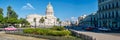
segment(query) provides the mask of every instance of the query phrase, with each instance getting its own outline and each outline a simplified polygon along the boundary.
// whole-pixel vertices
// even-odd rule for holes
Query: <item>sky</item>
[[[46,7],[47,6],[50,1],[52,5],[54,10],[54,14],[56,17],[61,19],[62,20],[70,19],[74,17],[74,18],[78,18],[80,16],[84,15],[88,15],[92,13],[97,11],[98,7],[97,8],[98,5],[97,0],[0,0],[0,8],[3,8],[4,11],[3,12],[5,17],[7,12],[7,7],[10,6],[11,6],[14,11],[18,14],[19,18],[26,18],[26,16],[32,14],[45,15]]]

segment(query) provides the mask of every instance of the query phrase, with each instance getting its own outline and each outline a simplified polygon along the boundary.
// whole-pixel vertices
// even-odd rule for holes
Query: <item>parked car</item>
[[[6,31],[14,31],[18,29],[13,26],[7,26],[9,27],[3,29]]]
[[[109,28],[104,27],[101,27],[97,29],[104,32],[108,32],[112,30]]]
[[[85,30],[90,31],[91,31],[95,28],[91,26],[87,27],[86,26]]]
[[[114,32],[120,32],[120,27],[114,27],[116,28],[112,28],[110,29]]]

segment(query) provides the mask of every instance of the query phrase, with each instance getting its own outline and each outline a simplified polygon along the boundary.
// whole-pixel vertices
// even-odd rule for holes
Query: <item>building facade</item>
[[[97,25],[97,18],[96,14],[98,13],[93,13],[84,17],[83,16],[79,17],[79,21],[80,19],[79,24],[81,26],[87,26],[96,27]]]
[[[31,24],[29,25],[35,26],[35,23],[36,23],[36,26],[42,26],[40,27],[47,26],[45,27],[51,26],[58,25],[57,19],[54,15],[54,11],[52,6],[50,2],[49,3],[47,6],[46,11],[46,15],[42,15],[34,14],[28,15],[26,19],[27,19],[27,21]],[[42,23],[40,23],[40,19],[43,18],[44,20],[44,22]],[[36,22],[35,21],[34,23],[34,18],[36,18]]]
[[[84,16],[79,16],[78,19],[79,25],[78,23],[79,26],[82,25],[82,22],[84,18],[86,18],[87,15],[82,15]]]
[[[98,15],[97,13],[98,19],[98,26],[100,27],[104,27],[113,28],[120,27],[120,0],[98,0],[98,13],[97,11]]]

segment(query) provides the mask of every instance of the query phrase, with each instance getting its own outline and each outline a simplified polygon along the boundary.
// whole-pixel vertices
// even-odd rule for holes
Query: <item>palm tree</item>
[[[44,23],[44,27],[45,25],[44,21],[45,21],[43,17],[39,20],[39,23]]]
[[[61,25],[61,23],[63,22],[59,21],[60,27]]]
[[[35,23],[35,29],[36,27],[36,18],[33,19]]]
[[[60,25],[61,22],[59,18],[57,18],[57,21]]]

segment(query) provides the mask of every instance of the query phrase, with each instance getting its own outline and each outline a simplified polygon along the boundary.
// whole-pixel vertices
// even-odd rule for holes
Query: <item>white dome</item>
[[[50,2],[49,3],[47,6],[46,11],[46,15],[54,15],[53,7],[52,6]]]

